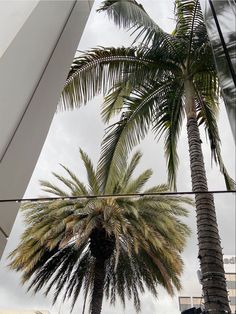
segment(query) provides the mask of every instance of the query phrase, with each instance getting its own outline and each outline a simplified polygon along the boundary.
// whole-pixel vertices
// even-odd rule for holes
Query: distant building
[[[203,299],[200,297],[188,297],[182,296],[180,297],[179,298],[179,308],[181,312],[188,309],[193,308],[193,307],[198,308],[202,307],[202,305]]]
[[[230,303],[230,307],[232,312],[232,314],[236,314],[236,256],[229,255],[225,255],[224,258],[224,266],[226,274],[225,273],[227,284],[227,286]],[[190,296],[179,296],[179,306],[180,312],[189,309],[193,307],[199,308],[199,307],[203,308],[204,306],[204,301],[203,297],[199,296],[191,296],[191,293]],[[200,289],[200,283],[199,285],[199,291]]]

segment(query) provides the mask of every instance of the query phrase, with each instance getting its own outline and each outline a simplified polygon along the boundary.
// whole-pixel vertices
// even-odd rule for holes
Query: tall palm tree
[[[139,294],[144,292],[146,287],[156,297],[159,284],[172,296],[175,288],[180,289],[180,276],[183,266],[180,254],[185,244],[190,229],[179,219],[187,214],[185,206],[193,203],[189,198],[173,196],[169,197],[163,195],[157,196],[152,195],[133,198],[112,196],[105,198],[96,198],[97,195],[113,194],[148,193],[168,191],[167,185],[160,185],[144,190],[144,186],[152,175],[152,171],[148,169],[135,178],[133,174],[141,158],[141,152],[136,152],[128,163],[126,156],[123,156],[123,164],[110,186],[105,188],[99,184],[103,169],[99,168],[95,170],[89,157],[81,149],[81,157],[87,172],[87,186],[70,170],[63,165],[68,177],[53,173],[60,183],[66,187],[67,191],[47,181],[41,181],[43,190],[64,199],[62,200],[29,203],[24,206],[26,227],[19,245],[10,255],[11,261],[10,268],[22,272],[22,283],[31,280],[29,287],[36,292],[46,286],[46,295],[53,289],[54,295],[53,303],[57,300],[59,293],[64,294],[64,299],[72,297],[72,309],[82,288],[84,291],[85,298],[83,312],[84,314],[86,300],[90,295],[90,313],[94,314],[101,313],[103,294],[114,305],[118,295],[125,306],[125,297],[133,299],[136,310],[140,311],[140,301]],[[89,195],[94,197],[76,200],[66,199],[70,196],[80,195]],[[112,170],[107,177],[113,176]]]
[[[193,192],[208,191],[199,130],[200,125],[204,126],[211,147],[212,157],[219,166],[224,176],[227,188],[231,190],[235,188],[234,182],[229,176],[222,160],[220,148],[220,141],[216,117],[218,112],[219,88],[211,46],[207,34],[198,0],[175,0],[175,7],[176,27],[172,34],[165,33],[148,15],[142,6],[134,0],[106,0],[99,11],[105,11],[108,15],[118,26],[131,29],[135,35],[134,44],[130,47],[92,49],[74,60],[63,93],[63,103],[64,109],[70,109],[85,103],[97,94],[102,92],[106,95],[102,110],[102,115],[106,123],[116,114],[120,114],[120,120],[111,126],[106,135],[103,144],[103,153],[100,162],[105,168],[112,168],[114,172],[119,169],[122,161],[122,156],[141,140],[151,127],[156,135],[164,135],[169,181],[175,189],[176,175],[178,163],[177,143],[184,116],[187,120],[187,128],[192,184]],[[213,195],[195,193],[199,252],[198,256],[200,261],[205,308],[213,313],[230,312],[223,263],[223,257],[216,217]],[[105,182],[109,185],[110,178],[106,178]]]

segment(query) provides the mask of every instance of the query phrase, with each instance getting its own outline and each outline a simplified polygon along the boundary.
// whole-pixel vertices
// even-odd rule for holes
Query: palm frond
[[[102,143],[102,151],[98,166],[98,174],[100,182],[106,182],[106,190],[113,186],[112,182],[116,175],[122,171],[123,163],[123,156],[126,156],[130,151],[147,133],[151,124],[154,110],[153,102],[155,104],[157,94],[156,85],[149,84],[149,85],[143,87],[138,90],[133,91],[132,97],[127,97],[125,101],[125,105],[128,109],[123,113],[123,117],[120,121],[113,125],[107,133]]]
[[[125,192],[128,193],[139,193],[144,186],[150,178],[151,177],[153,173],[151,169],[149,169],[145,171],[134,180],[130,181],[126,188],[125,187]]]
[[[141,4],[139,4],[134,0],[129,0],[125,1],[119,0],[107,0],[102,2],[102,6],[97,11],[100,12],[105,11],[110,19],[114,20],[114,23],[120,27],[138,30],[142,30],[141,33],[146,32],[153,30],[160,31],[160,28],[158,26],[150,17],[146,12]]]
[[[182,103],[183,85],[179,82],[171,81],[165,85],[161,86],[159,95],[159,104],[157,113],[154,121],[153,128],[155,133],[160,136],[165,132],[165,153],[167,158],[168,176],[168,181],[171,187],[173,187],[176,191],[176,177],[178,165],[177,143],[181,128],[182,124],[183,114],[183,107]]]
[[[87,178],[90,188],[91,193],[95,195],[99,194],[99,185],[96,174],[95,170],[91,161],[87,154],[81,149],[80,148],[80,152],[81,158],[83,162],[87,172]]]
[[[62,95],[62,109],[66,110],[75,108],[83,104],[85,104],[95,96],[101,93],[106,94],[117,82],[122,80],[122,76],[126,73],[134,73],[134,72],[142,69],[146,69],[147,65],[152,64],[152,60],[145,58],[141,50],[135,47],[129,48],[122,47],[118,48],[107,48],[101,47],[87,52],[83,55],[75,59],[74,60],[69,73]]]
[[[72,182],[66,178],[54,172],[52,172],[52,175],[58,180],[66,186],[72,194],[73,194],[75,187],[73,183],[74,182]]]
[[[236,188],[236,184],[234,180],[232,179],[227,170],[224,164],[221,154],[220,146],[218,142],[216,146],[216,151],[217,161],[219,165],[221,173],[222,173],[224,177],[225,183],[227,190],[235,190]]]
[[[134,43],[141,41],[141,46],[148,47],[151,43],[152,47],[157,47],[159,42],[163,49],[165,47],[166,51],[171,51],[176,53],[175,49],[172,43],[173,37],[162,30],[150,17],[144,9],[142,5],[137,3],[135,0],[130,0],[126,1],[120,0],[108,0],[103,2],[101,8],[97,11],[105,11],[110,19],[114,20],[115,24],[120,27],[127,28],[133,31],[131,35],[136,34],[136,38],[134,39]]]
[[[235,190],[235,183],[228,173],[223,161],[221,154],[221,150],[220,147],[221,143],[217,123],[217,116],[219,108],[217,99],[214,97],[215,93],[210,94],[207,90],[202,89],[196,81],[195,91],[197,96],[197,108],[198,114],[197,116],[199,125],[204,124],[206,133],[210,142],[212,157],[219,166],[220,170],[224,177],[226,186],[228,190]],[[209,87],[209,91],[213,89]]]
[[[112,88],[105,97],[103,102],[102,107],[101,115],[105,123],[109,122],[111,118],[121,112],[123,105],[124,98],[126,95],[126,97],[130,95],[131,91],[132,90],[130,86],[129,81],[125,82],[121,81],[123,82],[119,84],[117,84],[113,87]]]
[[[63,169],[68,173],[73,182],[76,187],[77,187],[75,191],[76,195],[88,195],[89,193],[86,187],[78,178],[70,169],[61,164],[60,164]]]
[[[188,50],[191,50],[192,40],[193,42],[193,37],[197,28],[204,23],[203,17],[200,6],[199,0],[175,0],[175,4],[176,27],[174,33],[175,37],[183,37],[181,38],[188,37],[189,39],[189,45]]]
[[[124,305],[126,297],[133,299],[136,310],[140,310],[140,295],[147,287],[156,297],[158,285],[162,285],[171,295],[174,288],[180,289],[179,277],[182,270],[182,262],[180,255],[186,242],[186,238],[189,234],[189,228],[179,219],[187,214],[185,206],[189,203],[189,199],[163,196],[149,196],[141,198],[120,198],[73,200],[63,200],[29,203],[24,205],[24,216],[27,227],[22,235],[20,244],[10,255],[12,269],[22,272],[22,283],[29,282],[28,290],[32,290],[36,293],[40,290],[44,290],[46,295],[53,291],[53,301],[54,303],[62,293],[64,301],[71,298],[73,308],[82,290],[85,294],[84,308],[87,299],[91,306],[95,275],[95,265],[97,257],[104,258],[104,252],[111,252],[105,259],[105,275],[104,292],[113,305],[119,296]],[[113,179],[114,183],[112,192],[129,193],[141,191],[153,172],[149,169],[136,176],[134,172],[141,158],[141,153],[137,151],[129,161],[127,153],[123,155],[122,168]],[[69,179],[56,174],[56,178],[67,186],[80,189],[81,182],[67,167],[62,167],[67,171]],[[94,185],[96,174],[91,161],[85,153],[81,151],[82,160],[85,164],[89,175],[90,185]],[[131,98],[127,98],[132,115],[137,109],[137,105]],[[167,190],[167,185],[161,185],[149,189],[150,191]],[[89,195],[93,195],[94,189],[88,189]],[[104,190],[98,189],[97,194],[103,194]],[[138,106],[142,109],[141,102]]]
[[[123,175],[122,182],[122,186],[125,188],[129,182],[132,177],[133,174],[135,170],[139,163],[142,156],[142,153],[139,151],[138,151],[133,154],[132,158],[127,166],[127,168],[124,173]]]
[[[42,190],[51,194],[57,195],[60,196],[69,196],[68,193],[67,193],[55,185],[53,184],[48,181],[44,180],[40,180],[40,185],[43,187]]]

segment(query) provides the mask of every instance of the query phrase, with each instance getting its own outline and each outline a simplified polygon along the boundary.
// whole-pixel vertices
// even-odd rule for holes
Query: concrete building
[[[80,39],[82,35],[93,1],[87,0],[75,0],[47,1],[43,0],[25,1],[0,1],[0,28],[5,31],[0,32],[0,165],[0,200],[21,198],[24,194],[46,137],[60,97],[61,92]],[[0,203],[0,258],[1,256],[19,208],[18,204],[10,202]]]
[[[232,314],[236,314],[236,256],[231,255],[227,255],[225,256],[224,257],[224,269],[225,267],[227,285],[229,298],[230,302],[230,306],[232,313]],[[198,307],[204,308],[204,303],[203,305],[204,300],[200,293],[200,283],[199,286],[199,295],[197,296],[191,296],[191,291],[189,296],[179,296],[179,306],[180,312],[194,307],[196,308],[200,308]]]

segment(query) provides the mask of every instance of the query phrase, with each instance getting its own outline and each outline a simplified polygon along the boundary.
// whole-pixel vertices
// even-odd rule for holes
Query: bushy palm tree
[[[103,175],[109,179],[113,174],[111,170],[107,177],[102,169],[98,167],[96,172],[87,154],[81,151],[81,157],[87,172],[87,186],[70,170],[66,167],[62,166],[67,173],[67,177],[52,173],[68,191],[47,181],[41,181],[43,190],[65,199],[61,200],[29,203],[24,206],[26,227],[19,245],[10,255],[11,261],[10,268],[22,272],[22,283],[31,280],[29,288],[36,292],[46,286],[46,295],[52,290],[54,294],[54,303],[60,293],[64,294],[64,299],[73,297],[72,309],[82,288],[85,294],[84,309],[87,297],[91,295],[90,306],[90,313],[95,314],[101,312],[103,295],[114,304],[118,295],[125,306],[125,298],[133,298],[136,310],[140,311],[140,301],[139,294],[144,292],[146,287],[156,297],[159,284],[163,286],[171,296],[174,292],[174,288],[180,289],[180,275],[184,266],[180,255],[185,244],[189,229],[179,218],[188,215],[185,206],[192,203],[189,198],[173,196],[168,197],[163,195],[157,196],[152,195],[132,198],[123,196],[116,198],[114,194],[151,193],[168,191],[167,185],[160,185],[144,190],[144,186],[152,175],[152,171],[148,169],[135,178],[133,174],[141,158],[141,152],[136,152],[130,161],[123,155],[123,164],[110,186],[101,186],[99,179]],[[94,197],[75,200],[66,199],[67,196],[89,195]],[[113,194],[108,198],[96,198],[109,193]]]
[[[143,138],[151,126],[156,136],[164,135],[169,182],[176,188],[176,173],[178,164],[177,143],[184,116],[187,120],[187,129],[189,148],[192,185],[193,192],[208,191],[199,130],[200,125],[204,126],[210,145],[213,159],[218,164],[223,175],[228,189],[234,189],[234,182],[229,176],[222,160],[220,148],[220,140],[216,119],[218,111],[219,87],[211,46],[207,34],[198,0],[175,0],[175,7],[176,27],[172,34],[166,33],[151,19],[142,6],[134,0],[108,0],[104,2],[100,11],[105,11],[108,15],[118,26],[131,29],[136,35],[133,46],[126,48],[102,48],[92,49],[74,60],[63,94],[64,108],[73,108],[85,103],[97,94],[102,92],[106,95],[102,111],[103,118],[106,123],[116,114],[121,114],[120,120],[111,126],[103,142],[103,153],[100,163],[106,168],[119,169],[123,154],[127,152]],[[230,312],[223,265],[222,250],[217,225],[213,195],[196,193],[197,224],[200,262],[203,280],[202,281],[205,305],[206,309],[218,314],[222,311]]]

